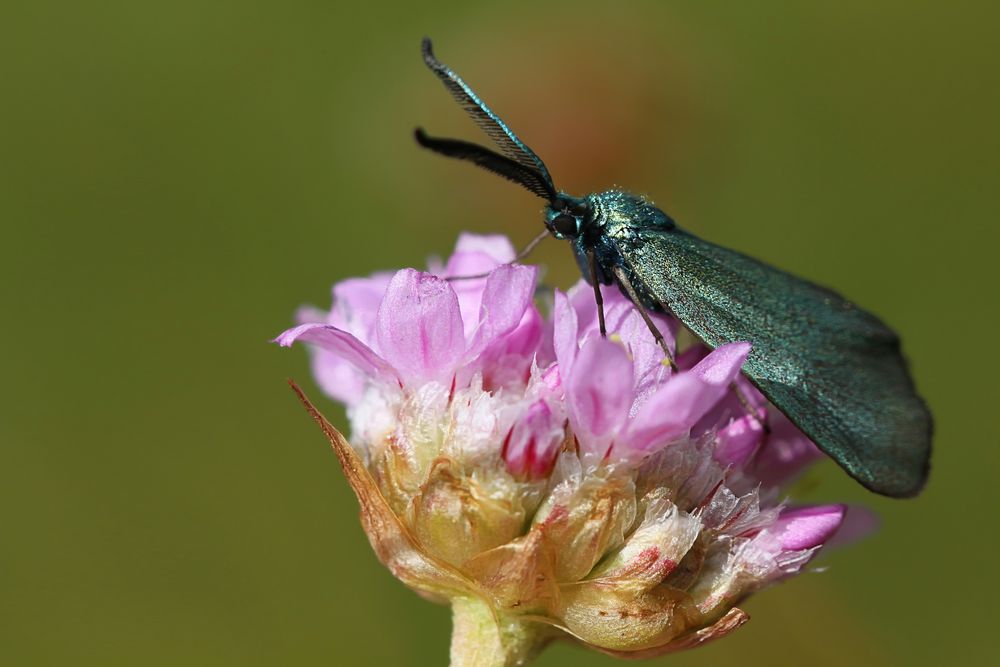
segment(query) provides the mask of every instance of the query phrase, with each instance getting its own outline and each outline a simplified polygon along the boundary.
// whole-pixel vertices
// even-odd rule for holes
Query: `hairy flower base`
[[[330,442],[359,501],[362,524],[380,561],[402,582],[432,600],[452,603],[455,620],[451,665],[520,665],[555,637],[573,638],[601,651],[623,658],[642,659],[699,645],[730,633],[749,619],[734,604],[760,586],[800,567],[815,550],[816,535],[809,535],[799,549],[768,549],[792,532],[793,522],[786,522],[784,531],[758,533],[737,546],[731,534],[745,533],[755,523],[769,523],[777,512],[760,513],[755,492],[737,498],[717,481],[699,506],[686,513],[674,503],[690,504],[715,478],[685,466],[682,461],[659,459],[632,475],[615,473],[598,483],[590,476],[579,486],[561,485],[542,503],[527,533],[459,564],[448,562],[451,550],[433,554],[392,508],[357,452],[292,382],[293,388]],[[695,484],[674,494],[661,484],[666,466]],[[468,503],[467,486],[457,491]]]

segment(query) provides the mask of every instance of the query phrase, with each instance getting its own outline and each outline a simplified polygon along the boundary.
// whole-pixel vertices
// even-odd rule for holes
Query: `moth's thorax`
[[[627,254],[632,247],[643,242],[643,235],[648,232],[670,231],[677,228],[673,220],[643,197],[619,190],[609,190],[603,192],[591,194],[584,197],[589,213],[580,235],[572,241],[575,256],[584,276],[590,277],[588,253],[594,252],[597,265],[598,280],[605,285],[613,282],[613,266],[629,267],[623,253]]]
[[[676,227],[672,219],[643,197],[619,190],[609,190],[604,192],[588,195],[585,199],[593,212],[592,216],[594,231],[602,235],[627,236],[634,232],[645,230],[669,230]]]

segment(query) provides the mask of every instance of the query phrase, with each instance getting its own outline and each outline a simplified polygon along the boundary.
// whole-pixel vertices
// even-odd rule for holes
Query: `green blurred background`
[[[998,154],[997,11],[982,2],[873,1],[645,2],[616,7],[592,3],[376,3],[211,1],[6,2],[0,10],[0,293],[3,305],[0,440],[3,450],[0,557],[0,661],[7,665],[444,665],[448,654],[449,611],[418,599],[378,565],[358,525],[354,501],[324,441],[284,384],[289,375],[312,387],[304,350],[284,351],[268,344],[304,301],[327,307],[333,281],[448,253],[458,230],[505,231],[522,245],[540,228],[539,201],[499,179],[417,150],[409,133],[419,123],[434,133],[483,139],[419,60],[419,39],[432,34],[440,57],[460,71],[547,162],[560,187],[579,193],[618,184],[650,195],[688,229],[842,290],[899,328],[921,389],[938,417],[931,485],[919,499],[902,502],[871,496],[826,463],[803,482],[804,498],[868,503],[885,519],[877,537],[823,558],[830,571],[801,577],[749,601],[752,623],[719,644],[662,660],[677,665],[892,665],[985,664],[993,657],[998,444],[996,357],[983,351],[997,331]],[[551,241],[538,251],[552,284],[566,286],[576,277],[567,248]],[[611,665],[611,659],[564,644],[546,652],[538,665]]]

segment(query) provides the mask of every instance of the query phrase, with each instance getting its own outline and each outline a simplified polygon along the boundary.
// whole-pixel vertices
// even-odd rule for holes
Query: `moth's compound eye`
[[[564,213],[562,213],[553,218],[550,224],[553,231],[559,236],[564,237],[572,238],[577,236],[579,232],[579,225],[577,220],[574,216]]]

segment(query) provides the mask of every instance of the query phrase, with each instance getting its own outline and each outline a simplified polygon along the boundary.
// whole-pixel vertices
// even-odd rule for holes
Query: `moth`
[[[635,304],[672,365],[671,353],[647,312],[671,313],[698,338],[712,348],[731,342],[746,341],[753,345],[742,372],[782,413],[865,488],[892,497],[913,497],[924,487],[928,474],[933,420],[925,403],[917,393],[901,350],[899,337],[876,316],[852,304],[837,293],[732,250],[707,242],[681,229],[671,217],[641,197],[616,189],[576,197],[556,189],[546,166],[454,71],[435,58],[429,38],[422,43],[423,59],[467,113],[498,147],[499,152],[467,141],[429,137],[420,127],[415,133],[418,144],[437,153],[470,162],[518,184],[545,200],[544,229],[518,256],[519,260],[547,235],[569,242],[584,278],[594,286],[602,334],[606,334],[599,285],[615,284]]]

